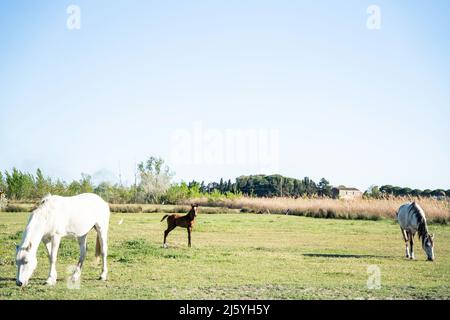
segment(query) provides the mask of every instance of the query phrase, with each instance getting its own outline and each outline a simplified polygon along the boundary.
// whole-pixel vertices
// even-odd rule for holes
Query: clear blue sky
[[[250,129],[278,130],[277,165],[267,170],[298,178],[308,176],[316,180],[326,176],[334,185],[343,184],[365,189],[372,184],[392,184],[417,188],[450,188],[450,1],[280,1],[251,0],[193,1],[75,1],[0,1],[0,170],[16,168],[33,171],[40,167],[48,175],[69,180],[80,177],[81,172],[92,174],[98,179],[121,174],[124,181],[132,182],[134,163],[152,155],[159,155],[166,159],[176,173],[175,179],[208,181],[261,172],[261,166],[250,163],[181,162],[173,156],[173,134],[179,130],[194,132],[195,122],[205,129],[226,130]],[[381,8],[381,30],[368,30],[366,8],[373,3]],[[66,9],[72,3],[81,8],[81,30],[68,30]],[[202,142],[202,151],[212,147],[206,142]]]

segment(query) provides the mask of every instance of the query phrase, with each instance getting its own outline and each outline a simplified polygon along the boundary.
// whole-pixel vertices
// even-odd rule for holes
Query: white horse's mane
[[[41,201],[38,206],[34,211],[33,209],[33,216],[47,217],[47,215],[49,207],[49,200],[50,200],[52,196],[51,194],[47,194]]]
[[[410,207],[417,220],[419,225],[418,228],[418,232],[419,238],[422,238],[422,241],[428,233],[428,230],[427,223],[424,210],[421,207],[418,203],[414,202],[413,202]]]
[[[49,201],[52,196],[51,194],[47,194],[40,202],[38,206],[33,210],[23,234],[23,238],[20,246],[27,246],[30,241],[30,232],[38,225],[42,223],[48,218],[48,214],[50,205],[49,206]]]

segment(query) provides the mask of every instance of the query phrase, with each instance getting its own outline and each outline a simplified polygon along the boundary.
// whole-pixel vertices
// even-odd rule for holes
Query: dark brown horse
[[[188,234],[188,246],[191,247],[191,235],[192,229],[198,209],[198,204],[191,204],[191,210],[185,215],[180,215],[174,214],[170,215],[166,215],[161,219],[161,223],[167,217],[168,228],[164,232],[164,238],[163,245],[166,249],[167,245],[166,240],[167,236],[174,228],[178,227],[187,228]]]

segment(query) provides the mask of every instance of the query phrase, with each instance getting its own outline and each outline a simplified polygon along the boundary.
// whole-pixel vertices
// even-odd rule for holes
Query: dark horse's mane
[[[428,233],[427,224],[426,225],[426,220],[422,211],[418,205],[414,201],[411,205],[410,209],[416,218],[418,222],[418,233],[419,239],[423,239],[421,240],[423,241]]]

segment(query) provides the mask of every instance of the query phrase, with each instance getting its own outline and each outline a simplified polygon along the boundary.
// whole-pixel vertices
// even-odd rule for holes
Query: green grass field
[[[169,249],[162,249],[161,244],[166,222],[159,222],[163,214],[153,213],[117,213],[111,215],[109,242],[109,280],[105,282],[97,280],[101,270],[94,260],[94,231],[89,235],[88,256],[84,266],[80,289],[69,289],[65,281],[69,274],[68,269],[77,262],[79,253],[77,241],[65,238],[61,245],[57,267],[59,280],[55,287],[43,286],[48,270],[48,260],[42,243],[38,252],[39,265],[28,287],[21,289],[15,285],[14,242],[20,242],[22,232],[28,219],[29,213],[0,213],[0,299],[449,299],[450,293],[450,226],[430,225],[430,231],[436,234],[436,262],[425,262],[425,255],[418,242],[416,248],[416,261],[404,259],[404,244],[397,224],[390,220],[368,221],[321,219],[278,215],[234,214],[199,214],[193,234],[193,248],[187,248],[187,234],[185,229],[175,229],[168,237]],[[381,273],[381,289],[367,289],[369,265],[379,266]]]

